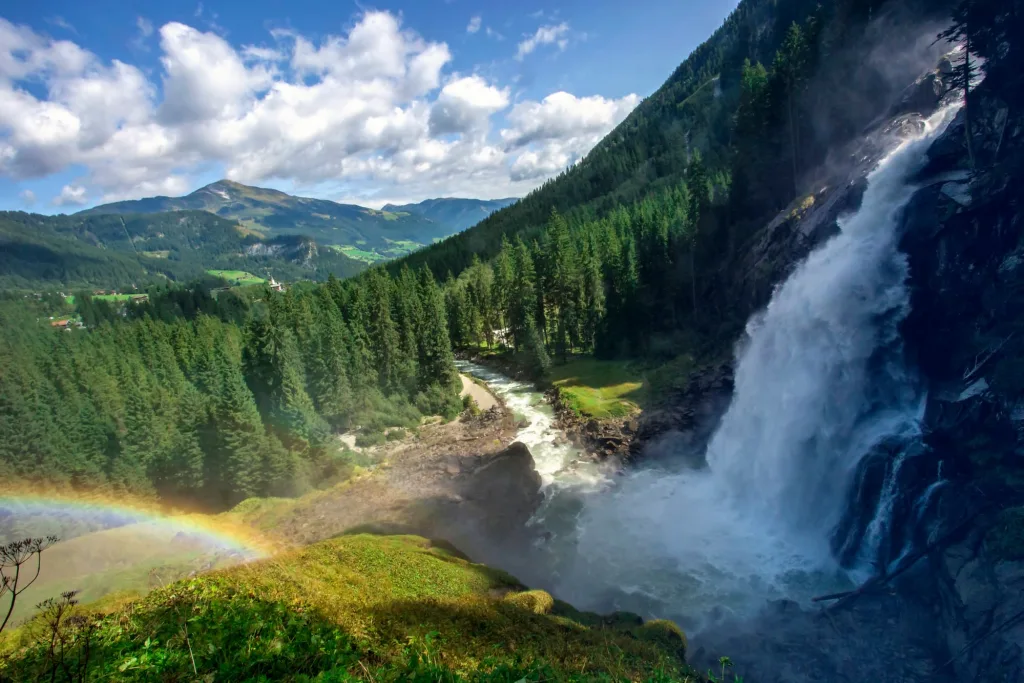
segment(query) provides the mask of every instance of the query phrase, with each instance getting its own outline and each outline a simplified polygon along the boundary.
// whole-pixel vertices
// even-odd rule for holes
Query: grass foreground
[[[541,591],[530,591],[506,573],[471,562],[449,545],[411,536],[359,535],[344,536],[270,558],[181,581],[134,600],[115,599],[73,609],[58,628],[62,634],[55,640],[44,615],[3,636],[0,642],[0,680],[51,680],[188,681],[478,681],[700,681],[685,664],[685,635],[670,621],[643,622],[634,615],[619,613],[606,617],[578,611]],[[85,677],[65,676],[65,672],[85,672]]]

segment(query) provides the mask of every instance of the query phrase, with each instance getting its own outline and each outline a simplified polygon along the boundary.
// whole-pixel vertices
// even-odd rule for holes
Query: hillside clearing
[[[563,403],[579,414],[597,419],[606,419],[627,417],[641,411],[647,398],[645,378],[635,365],[624,361],[606,361],[589,358],[572,359],[567,364],[552,366],[550,373],[551,384],[558,389]]]
[[[207,274],[226,280],[232,284],[240,286],[261,284],[267,281],[265,279],[249,273],[245,271],[235,270],[207,270]]]

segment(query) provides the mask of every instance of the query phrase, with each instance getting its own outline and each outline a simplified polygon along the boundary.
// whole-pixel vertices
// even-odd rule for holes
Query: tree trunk
[[[796,128],[793,101],[794,97],[793,88],[793,83],[791,80],[790,85],[790,91],[788,101],[791,141],[791,150],[794,198],[799,195],[798,184],[798,170]]]
[[[691,286],[692,302],[694,318],[695,320],[697,318],[698,312],[696,292],[696,280],[695,261],[696,239],[694,239],[691,244]]]

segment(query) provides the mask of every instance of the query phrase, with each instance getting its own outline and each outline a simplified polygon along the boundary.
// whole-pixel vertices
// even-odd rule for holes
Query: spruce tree
[[[418,289],[423,315],[419,337],[419,385],[421,390],[436,384],[447,390],[454,390],[459,382],[454,363],[454,358],[448,334],[448,324],[443,295],[428,268],[421,268]]]

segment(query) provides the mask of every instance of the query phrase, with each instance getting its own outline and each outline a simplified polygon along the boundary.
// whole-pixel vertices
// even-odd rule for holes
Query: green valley
[[[38,290],[59,287],[143,288],[153,283],[184,282],[201,277],[208,271],[244,271],[264,279],[271,277],[286,281],[305,279],[324,280],[330,275],[345,278],[360,272],[366,265],[339,252],[323,248],[310,238],[296,234],[264,238],[243,229],[239,223],[202,211],[182,211],[148,214],[110,214],[45,216],[18,212],[0,212],[0,282],[5,288]]]
[[[254,234],[264,238],[306,235],[324,246],[340,247],[343,252],[360,261],[371,263],[404,255],[434,241],[456,233],[478,222],[497,209],[516,200],[443,199],[397,207],[389,205],[380,210],[316,199],[293,196],[277,190],[249,186],[223,179],[183,197],[158,197],[105,204],[77,213],[79,217],[126,214],[149,214],[176,211],[204,211],[238,222]]]

